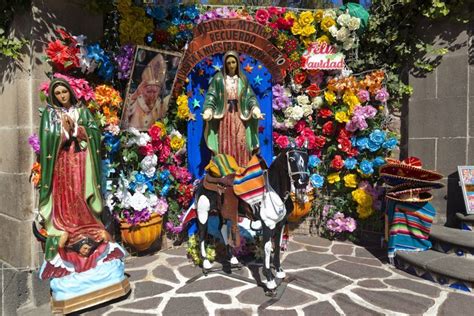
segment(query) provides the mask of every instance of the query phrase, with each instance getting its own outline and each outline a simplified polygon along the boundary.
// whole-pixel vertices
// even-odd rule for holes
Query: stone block
[[[469,102],[469,127],[468,125],[469,131],[469,136],[474,136],[474,96],[470,96],[468,100]],[[474,81],[474,76],[469,80]],[[470,156],[473,157],[470,159],[474,160],[474,156]],[[474,145],[473,146],[474,148]]]
[[[432,170],[436,169],[435,161],[436,153],[436,147],[437,139],[435,138],[429,139],[425,139],[409,138],[408,149],[408,156],[414,156],[420,158],[422,161],[424,168]]]
[[[463,54],[461,55],[448,55],[444,56],[441,63],[437,69],[437,93],[438,97],[457,97],[461,96],[465,97],[467,92],[468,60],[467,54]]]
[[[474,64],[470,64],[469,67],[469,83],[468,81],[469,87],[469,95],[470,97],[474,97]],[[469,103],[472,105],[472,102]]]
[[[466,106],[467,100],[465,95],[460,97],[452,97],[448,98],[443,95],[439,98],[434,100],[423,100],[413,101],[409,103],[408,128],[408,135],[412,138],[439,137],[465,137],[466,133],[467,111]]]
[[[464,165],[466,160],[466,154],[467,145],[466,138],[442,138],[438,140],[437,151],[437,171],[445,176],[445,177],[457,171],[457,165]]]
[[[0,124],[3,128],[8,127],[16,126],[18,118],[17,117],[17,88],[15,84],[7,81],[3,81],[3,84],[0,89],[0,111],[3,113],[0,117]],[[3,64],[3,60],[0,63],[0,72],[4,69]]]
[[[30,275],[32,287],[31,286],[32,291],[31,291],[33,301],[35,306],[39,306],[50,303],[50,292],[49,281],[41,280],[39,278],[37,274],[35,273],[30,274]]]
[[[424,77],[417,77],[410,75],[409,79],[409,83],[413,88],[413,93],[410,97],[410,101],[425,100],[431,100],[437,98],[436,91],[436,70],[430,73],[429,73]]]
[[[28,280],[28,276],[30,275],[28,271],[20,271],[8,265],[3,265],[3,274],[2,299],[4,304],[3,309],[4,315],[17,315],[17,309],[28,300],[29,296]]]
[[[0,157],[0,172],[11,173],[29,173],[32,165],[35,159],[35,155],[28,141],[29,136],[32,134],[32,129],[28,127],[21,127],[17,128],[10,128],[0,129],[0,137],[3,141],[0,145],[0,153],[3,153]]]
[[[15,267],[27,267],[31,265],[32,259],[31,246],[32,240],[31,225],[31,221],[19,221],[7,216],[0,214],[0,231],[9,233],[2,234],[2,238],[0,242],[2,246],[0,249],[0,259]]]
[[[2,202],[1,213],[18,220],[27,220],[33,218],[33,210],[35,206],[35,197],[32,186],[28,181],[29,174],[12,174],[0,173],[0,185],[3,189],[0,192],[0,199]],[[12,232],[13,230],[9,229],[8,231]]]
[[[46,80],[42,80],[38,79],[36,80],[29,78],[27,79],[20,79],[16,81],[17,91],[17,100],[16,104],[17,108],[17,125],[21,127],[32,127],[32,122],[34,126],[38,125],[39,121],[35,116],[38,117],[38,112],[35,107],[40,104],[39,93],[39,84]],[[38,123],[35,123],[37,119]]]

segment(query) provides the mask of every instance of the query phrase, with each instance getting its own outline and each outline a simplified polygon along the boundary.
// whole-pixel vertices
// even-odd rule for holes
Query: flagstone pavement
[[[259,265],[250,263],[239,271],[228,274],[217,271],[203,276],[200,268],[194,266],[186,257],[185,246],[161,251],[151,256],[127,258],[126,265],[132,290],[127,297],[82,311],[78,315],[108,315],[112,316],[141,315],[343,315],[471,315],[474,308],[474,296],[465,292],[442,287],[398,270],[387,263],[385,251],[376,246],[361,247],[348,242],[332,242],[318,237],[296,236],[290,242],[288,251],[283,253],[282,266],[287,271],[287,277],[276,292],[276,297],[266,296],[263,287],[257,286],[256,281],[260,279]]]

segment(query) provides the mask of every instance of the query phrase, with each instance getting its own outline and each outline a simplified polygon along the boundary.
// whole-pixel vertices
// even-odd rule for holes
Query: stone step
[[[442,285],[472,293],[474,290],[474,266],[472,260],[453,256],[432,250],[420,252],[406,252],[400,251],[396,252],[395,261],[397,267],[409,273],[419,276],[423,278]]]
[[[456,218],[460,221],[462,230],[474,231],[474,214],[470,214],[456,213]]]
[[[430,237],[433,245],[432,249],[443,253],[455,255],[459,257],[463,257],[467,259],[474,260],[474,232],[447,227],[439,225],[433,225],[431,230]]]

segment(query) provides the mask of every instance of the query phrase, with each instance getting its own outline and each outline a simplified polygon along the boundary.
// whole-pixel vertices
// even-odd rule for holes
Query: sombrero
[[[405,202],[427,202],[433,199],[432,193],[428,192],[431,188],[410,188],[412,189],[401,190],[387,193],[386,198],[396,201]]]
[[[392,186],[396,186],[404,184],[410,185],[412,188],[429,186],[433,189],[438,189],[444,187],[444,184],[434,181],[421,180],[413,178],[405,177],[381,172],[380,174],[380,178],[388,185]]]

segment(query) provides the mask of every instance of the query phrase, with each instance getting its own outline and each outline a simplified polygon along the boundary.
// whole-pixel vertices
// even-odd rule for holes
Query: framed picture
[[[458,171],[460,179],[460,184],[462,188],[466,209],[467,214],[474,214],[474,166],[458,166]]]
[[[182,54],[177,52],[167,51],[160,50],[144,46],[137,46],[135,53],[133,65],[130,80],[128,84],[121,121],[121,128],[125,129],[130,127],[134,127],[140,130],[147,130],[155,121],[163,118],[167,115],[168,105],[170,101],[177,70],[181,59]]]

